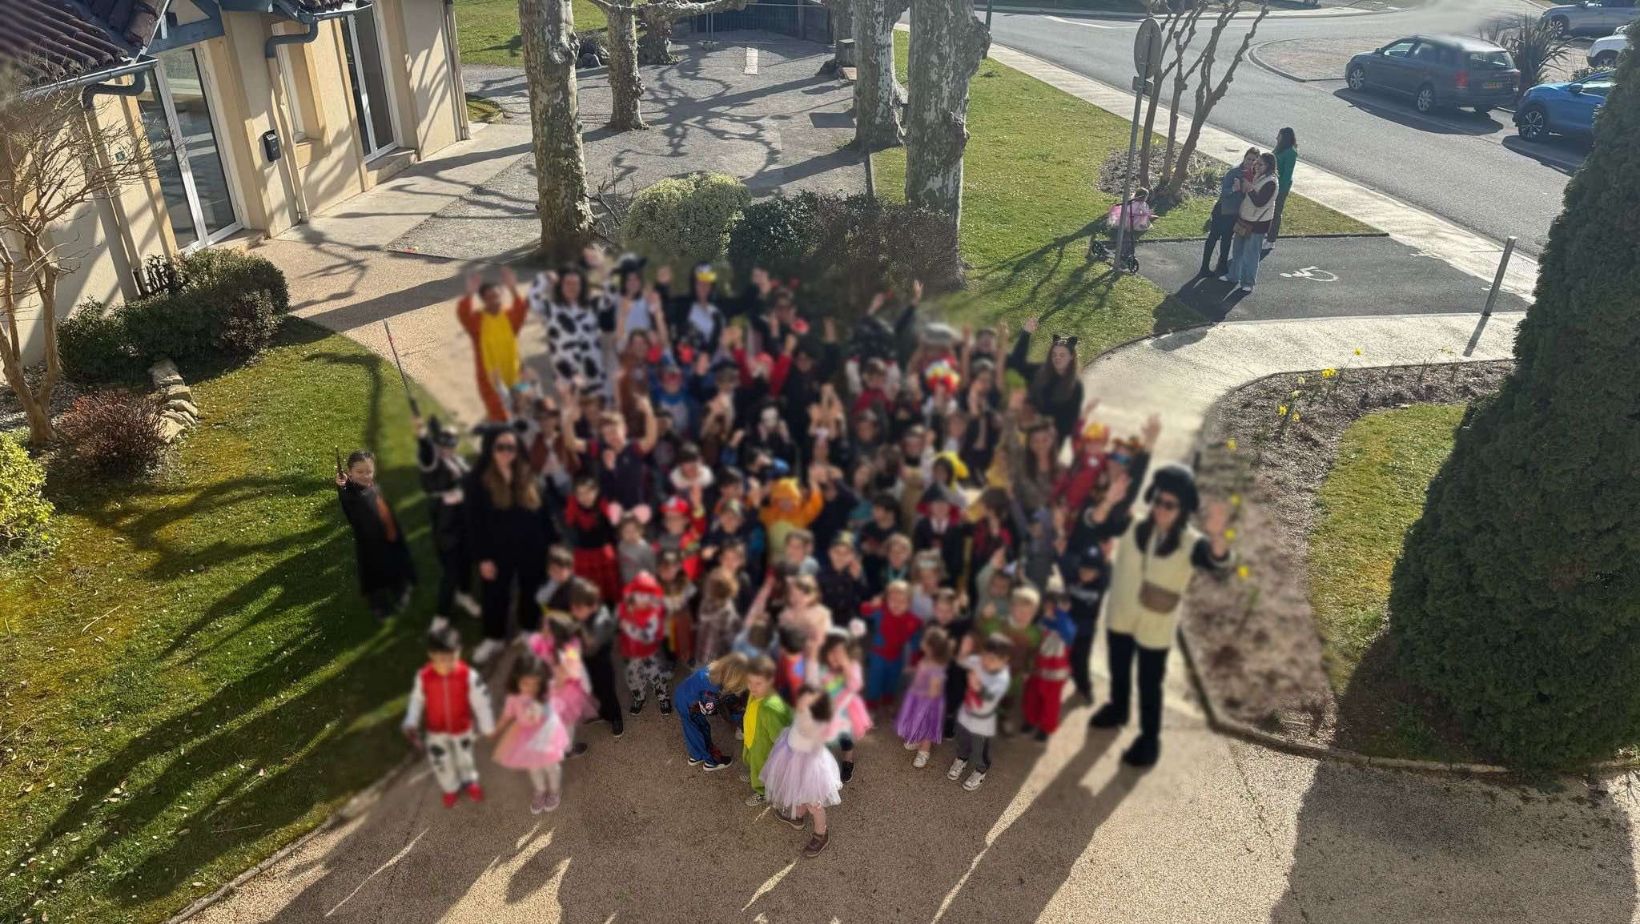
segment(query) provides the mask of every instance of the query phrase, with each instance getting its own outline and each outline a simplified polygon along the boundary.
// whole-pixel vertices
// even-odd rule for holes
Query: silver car
[[[1636,5],[1636,0],[1583,0],[1579,3],[1554,6],[1542,13],[1540,18],[1554,26],[1557,32],[1563,35],[1595,35],[1604,36],[1623,28],[1640,16],[1640,9]]]

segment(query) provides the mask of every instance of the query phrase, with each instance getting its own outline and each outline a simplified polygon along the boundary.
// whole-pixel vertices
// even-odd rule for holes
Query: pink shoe
[[[542,805],[542,811],[548,813],[552,812],[561,805],[561,795],[557,792],[551,792],[546,795]]]

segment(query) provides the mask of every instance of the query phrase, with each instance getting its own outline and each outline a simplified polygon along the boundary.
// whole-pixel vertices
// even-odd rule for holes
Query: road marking
[[[759,52],[757,48],[748,46],[745,50],[745,64],[743,73],[749,75],[754,75],[758,74],[759,59]]]
[[[1046,19],[1063,24],[1076,25],[1094,29],[1113,30],[1122,30],[1136,27],[1129,25],[1111,25],[1094,23],[1083,20],[1069,19],[1050,15],[1045,17]]]
[[[1288,273],[1284,272],[1280,274],[1283,278],[1305,279],[1317,282],[1337,282],[1339,277],[1332,273],[1315,266],[1310,266]]]

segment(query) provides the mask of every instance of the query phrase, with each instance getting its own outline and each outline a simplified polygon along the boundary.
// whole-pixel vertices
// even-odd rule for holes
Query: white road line
[[[1049,15],[1044,18],[1058,23],[1081,26],[1094,29],[1117,30],[1136,28],[1136,24],[1112,25],[1089,22],[1085,20],[1071,19]]]
[[[745,64],[743,73],[749,75],[754,75],[758,74],[759,59],[759,52],[757,48],[748,46],[745,50]]]

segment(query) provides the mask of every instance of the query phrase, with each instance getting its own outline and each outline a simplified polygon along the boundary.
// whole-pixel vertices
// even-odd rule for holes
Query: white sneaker
[[[472,662],[476,665],[483,665],[505,649],[505,642],[493,639],[486,639],[476,647],[472,656]]]
[[[1244,293],[1250,293],[1254,291],[1254,286],[1245,284],[1240,286],[1240,290]]]
[[[1227,273],[1219,276],[1219,281],[1228,283],[1232,281],[1231,276]]]
[[[930,755],[928,751],[918,751],[914,759],[913,764],[914,768],[921,769],[925,767],[929,763]]]
[[[767,800],[765,795],[754,791],[751,795],[746,798],[744,804],[750,807],[757,807],[765,805]]]
[[[962,785],[964,789],[971,792],[977,790],[983,784],[987,773],[975,770]]]
[[[907,741],[903,744],[906,750],[917,750],[920,742],[914,741]]]
[[[946,775],[948,780],[955,781],[959,779],[967,765],[966,761],[959,758],[954,761]]]
[[[481,615],[481,606],[474,598],[464,592],[457,592],[454,596],[454,600],[457,606],[470,616],[475,618]]]

